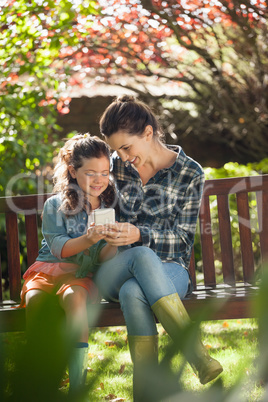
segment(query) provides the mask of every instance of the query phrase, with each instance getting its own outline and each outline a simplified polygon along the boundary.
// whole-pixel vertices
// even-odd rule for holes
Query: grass
[[[211,321],[201,323],[201,335],[204,343],[212,356],[220,361],[224,368],[221,378],[224,390],[231,390],[242,377],[238,390],[238,394],[242,401],[260,401],[263,394],[263,387],[255,380],[256,372],[256,359],[258,355],[258,328],[257,321],[253,319],[245,320]],[[87,384],[91,385],[87,400],[94,401],[132,401],[132,366],[127,343],[127,335],[125,327],[111,327],[91,330],[89,341]],[[212,382],[204,386],[199,383],[198,379],[188,364],[185,364],[182,376],[182,390],[192,395],[202,395],[211,388]],[[16,346],[25,342],[25,335],[21,333],[1,334],[1,340],[11,353],[8,363],[8,369],[12,371],[12,359],[15,355]],[[170,341],[168,336],[159,324],[159,343],[160,361],[166,353]],[[182,356],[175,356],[171,362],[171,368],[174,373],[178,372],[183,362]],[[65,394],[68,390],[68,374],[66,374],[61,385],[61,392]]]

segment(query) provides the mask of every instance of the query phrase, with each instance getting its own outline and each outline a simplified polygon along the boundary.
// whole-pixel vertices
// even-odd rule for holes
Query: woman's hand
[[[118,246],[129,245],[139,241],[141,241],[141,237],[140,230],[134,225],[130,223],[126,222],[122,222],[111,225],[107,225],[107,229],[105,237],[105,239],[109,245]]]

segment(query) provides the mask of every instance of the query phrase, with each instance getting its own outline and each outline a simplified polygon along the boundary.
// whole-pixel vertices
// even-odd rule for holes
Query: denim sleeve
[[[67,235],[66,223],[64,214],[58,210],[59,204],[55,198],[51,198],[46,201],[43,212],[42,231],[44,237],[51,252],[56,258],[61,259],[61,255],[62,249],[64,245],[71,237]]]

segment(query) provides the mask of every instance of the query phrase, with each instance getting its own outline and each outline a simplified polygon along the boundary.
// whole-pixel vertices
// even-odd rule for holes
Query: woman
[[[137,401],[142,391],[139,376],[139,368],[148,360],[157,361],[157,330],[154,318],[154,313],[172,339],[176,339],[178,333],[189,321],[189,317],[181,301],[192,289],[188,268],[193,244],[204,180],[204,174],[199,164],[187,156],[179,146],[167,146],[162,141],[162,130],[154,114],[148,106],[132,97],[124,96],[114,101],[105,111],[100,120],[100,130],[106,141],[114,152],[112,156],[112,168],[120,195],[120,222],[112,229],[118,232],[106,240],[112,245],[127,250],[117,255],[113,260],[102,265],[96,275],[97,284],[107,299],[120,301],[127,327],[130,350],[134,366],[134,397]],[[210,357],[200,341],[191,364],[199,376],[200,382],[204,384],[217,377],[222,370],[220,363]],[[128,279],[126,269],[133,275]],[[139,259],[135,266],[134,257]]]

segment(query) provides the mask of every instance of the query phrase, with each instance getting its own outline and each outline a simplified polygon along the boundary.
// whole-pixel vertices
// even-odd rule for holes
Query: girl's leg
[[[88,342],[89,331],[88,328],[87,305],[88,301],[88,293],[86,289],[81,286],[73,285],[75,286],[68,287],[60,297],[60,303],[65,312],[67,326],[67,330],[77,341],[73,352],[71,356],[71,360],[69,364],[69,371],[70,393],[74,393],[78,390],[80,386],[84,384],[87,372]]]
[[[25,296],[26,308],[26,314],[29,313],[30,313],[30,309],[36,309],[41,302],[43,301],[47,294],[47,293],[42,290],[38,289],[32,289],[28,291]]]
[[[88,342],[88,334],[89,336],[88,323],[87,309],[88,301],[88,291],[82,286],[75,285],[67,288],[60,296],[60,304],[64,311],[65,311],[67,328],[68,332],[76,339],[81,342]]]
[[[26,312],[26,332],[29,337],[31,330],[31,326],[32,320],[36,321],[37,318],[40,313],[40,308],[45,302],[47,295],[47,293],[39,289],[31,289],[25,294]]]

